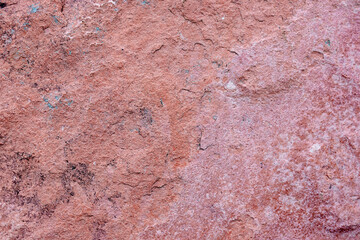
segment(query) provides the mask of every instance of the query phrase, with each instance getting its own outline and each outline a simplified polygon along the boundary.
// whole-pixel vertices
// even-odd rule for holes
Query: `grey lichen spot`
[[[149,109],[145,108],[141,108],[143,109],[140,109],[140,113],[142,117],[142,123],[146,126],[151,125],[153,122],[152,115]]]

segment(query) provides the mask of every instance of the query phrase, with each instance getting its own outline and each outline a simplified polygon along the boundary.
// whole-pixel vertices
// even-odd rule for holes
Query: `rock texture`
[[[282,239],[360,239],[360,2],[356,0],[231,0],[143,0],[41,0],[37,1],[0,0],[0,239]]]

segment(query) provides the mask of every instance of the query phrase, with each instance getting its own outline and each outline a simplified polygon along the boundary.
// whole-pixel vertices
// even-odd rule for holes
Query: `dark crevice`
[[[63,12],[64,10],[65,5],[65,1],[62,1],[61,3],[61,7],[60,12]]]
[[[359,229],[360,227],[360,225],[356,224],[354,225],[349,225],[341,226],[337,228],[333,229],[328,229],[329,232],[334,233],[340,233],[340,234],[354,231]]]
[[[8,5],[6,3],[2,3],[1,1],[0,6],[0,8],[4,8]]]

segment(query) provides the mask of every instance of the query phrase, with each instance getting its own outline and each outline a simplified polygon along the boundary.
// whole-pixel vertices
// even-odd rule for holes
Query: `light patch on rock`
[[[181,40],[186,40],[186,39],[181,32],[179,33]]]
[[[317,143],[316,143],[312,145],[309,151],[312,153],[313,153],[317,151],[321,148],[321,145]]]
[[[236,85],[231,81],[229,81],[225,87],[225,88],[229,90],[233,90],[236,89]]]
[[[276,215],[273,211],[273,209],[269,206],[267,206],[264,211],[264,213],[267,219],[271,221],[272,220],[274,220]]]
[[[289,210],[291,210],[293,208],[297,209],[301,208],[299,207],[297,199],[291,196],[285,195],[281,195],[279,199],[282,203],[283,204],[281,208],[288,211]]]

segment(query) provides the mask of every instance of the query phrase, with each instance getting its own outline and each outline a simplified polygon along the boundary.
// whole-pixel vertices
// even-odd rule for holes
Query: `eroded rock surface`
[[[0,11],[0,239],[278,239],[360,239],[360,52],[360,2],[356,0],[333,1],[289,0],[234,0],[230,1],[200,0],[169,1],[101,0],[78,1],[74,0],[1,0]]]

